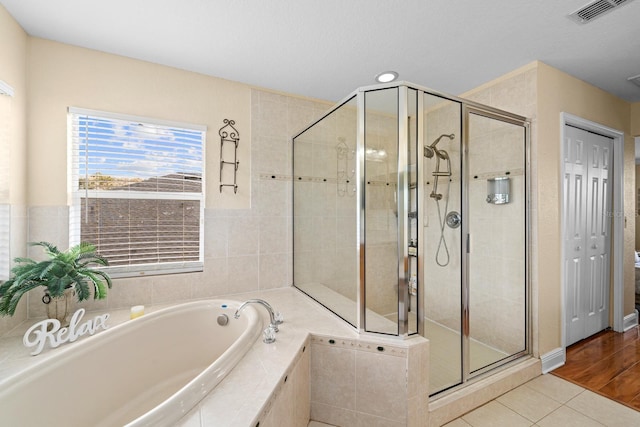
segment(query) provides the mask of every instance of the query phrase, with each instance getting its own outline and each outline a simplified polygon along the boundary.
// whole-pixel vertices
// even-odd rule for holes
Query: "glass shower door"
[[[399,223],[398,200],[399,196],[398,179],[399,140],[398,135],[398,88],[390,88],[364,92],[364,121],[365,125],[364,144],[364,173],[363,178],[364,210],[362,211],[364,228],[364,280],[366,284],[364,326],[365,331],[394,335],[398,334],[399,315],[398,304],[398,255],[399,245],[398,241]]]
[[[482,111],[475,111],[470,108],[467,114],[467,205],[466,225],[468,236],[467,257],[468,325],[468,365],[465,370],[471,377],[526,352],[527,348],[526,221],[526,129],[522,123]]]
[[[465,105],[425,93],[424,104],[423,222],[424,282],[424,335],[431,341],[430,394],[437,394],[523,355],[528,351],[527,272],[527,225],[526,171],[527,123],[498,113]]]
[[[430,340],[430,394],[440,392],[463,382],[462,369],[462,354],[463,335],[461,309],[462,293],[461,206],[461,126],[462,108],[460,103],[434,95],[425,93],[423,100],[423,143],[420,163],[422,167],[421,182],[423,186],[420,203],[422,223],[420,241],[424,296],[424,336]]]

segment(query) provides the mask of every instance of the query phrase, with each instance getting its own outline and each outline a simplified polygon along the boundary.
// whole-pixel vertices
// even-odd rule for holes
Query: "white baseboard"
[[[638,325],[638,311],[634,309],[634,312],[624,317],[623,324],[623,330],[626,331]]]
[[[542,368],[542,373],[545,374],[565,364],[566,358],[565,348],[557,348],[541,356]]]

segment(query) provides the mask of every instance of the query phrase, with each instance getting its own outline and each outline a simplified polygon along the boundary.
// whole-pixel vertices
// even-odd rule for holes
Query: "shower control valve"
[[[446,219],[446,223],[449,227],[454,229],[459,227],[460,226],[462,221],[460,213],[459,213],[455,211],[452,211],[447,214]]]

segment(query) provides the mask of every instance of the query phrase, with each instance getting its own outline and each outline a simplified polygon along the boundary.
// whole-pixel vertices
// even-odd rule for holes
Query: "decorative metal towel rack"
[[[234,126],[236,121],[228,119],[224,119],[223,123],[226,125],[219,129],[219,135],[221,139],[220,146],[220,181],[219,188],[221,193],[224,186],[233,187],[234,193],[237,193],[238,186],[237,183],[237,172],[239,164],[237,156],[237,151],[240,138],[239,137],[239,133]],[[223,180],[223,171],[226,165],[233,166],[233,183],[225,183]],[[233,143],[233,161],[229,161],[225,160],[224,153],[225,152],[224,148],[227,143]]]

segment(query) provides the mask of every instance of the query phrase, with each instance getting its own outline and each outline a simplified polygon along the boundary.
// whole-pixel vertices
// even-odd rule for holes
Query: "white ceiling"
[[[629,101],[640,101],[640,88],[627,81],[628,77],[640,74],[640,1],[633,1],[583,26],[566,17],[589,0],[465,0],[120,0],[98,1],[76,0],[0,0],[2,4],[30,35],[158,63],[272,89],[334,101],[341,99],[357,87],[373,84],[376,73],[390,69],[398,72],[401,79],[455,95],[461,93],[537,59],[564,71]]]

